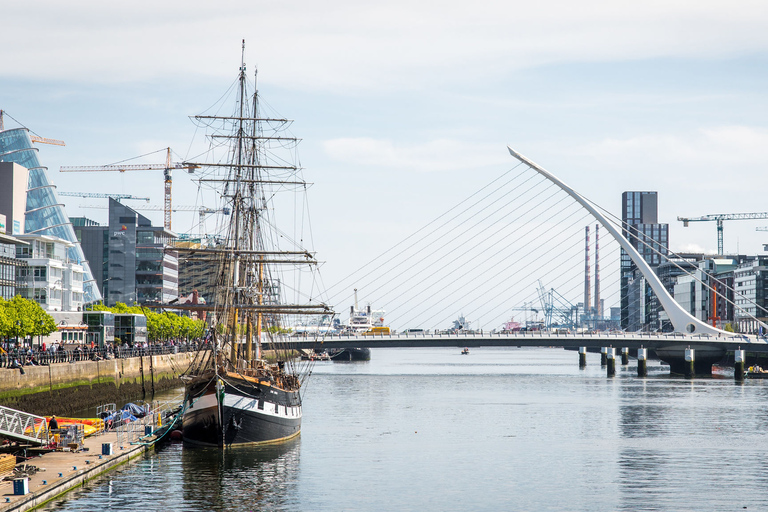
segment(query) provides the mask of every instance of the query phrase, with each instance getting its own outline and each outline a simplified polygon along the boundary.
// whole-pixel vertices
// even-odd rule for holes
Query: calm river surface
[[[91,482],[84,489],[50,504],[45,510],[70,511],[114,510],[233,511],[268,510],[305,511],[487,511],[744,510],[768,510],[768,409],[768,380],[735,384],[732,376],[691,380],[669,377],[667,368],[649,361],[649,378],[638,380],[633,360],[609,380],[599,363],[599,354],[588,354],[588,368],[579,370],[577,353],[558,349],[473,349],[471,355],[460,355],[459,349],[375,349],[370,362],[317,364],[305,388],[303,429],[299,439],[279,447],[218,450],[186,449],[175,443]]]

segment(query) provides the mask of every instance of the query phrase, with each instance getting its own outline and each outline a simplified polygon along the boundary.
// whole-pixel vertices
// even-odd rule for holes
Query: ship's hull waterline
[[[193,381],[187,385],[186,394],[187,408],[183,416],[183,439],[186,444],[201,446],[213,446],[252,445],[274,443],[293,438],[300,433],[302,414],[299,392],[286,391],[264,383],[256,383],[238,379],[229,378],[218,385],[215,378],[204,381]]]

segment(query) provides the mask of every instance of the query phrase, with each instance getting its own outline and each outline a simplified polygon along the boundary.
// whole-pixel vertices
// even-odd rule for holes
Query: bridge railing
[[[623,331],[605,332],[581,332],[533,331],[497,332],[473,332],[435,333],[392,333],[388,334],[378,333],[365,335],[349,333],[330,333],[322,335],[310,334],[302,334],[294,335],[289,339],[307,341],[315,339],[320,340],[371,340],[380,339],[391,340],[414,339],[495,339],[523,339],[538,338],[555,339],[559,338],[580,339],[588,338],[598,340],[644,339],[653,340],[686,341],[692,342],[707,341],[754,343],[768,343],[768,338],[764,337],[735,334],[731,336],[705,334],[661,333],[627,332]]]

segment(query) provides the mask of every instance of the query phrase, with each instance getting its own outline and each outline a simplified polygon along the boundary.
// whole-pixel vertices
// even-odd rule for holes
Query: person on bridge
[[[50,421],[49,419],[48,427],[49,431],[56,429],[58,429],[58,423],[55,415],[52,415]]]

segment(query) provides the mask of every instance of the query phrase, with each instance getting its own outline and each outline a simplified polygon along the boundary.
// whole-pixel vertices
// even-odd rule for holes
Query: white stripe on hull
[[[302,417],[302,411],[301,406],[285,406],[276,404],[265,400],[263,403],[263,409],[258,408],[259,400],[230,394],[225,394],[224,399],[224,406],[227,407],[261,415],[283,418],[289,418],[294,419]]]

